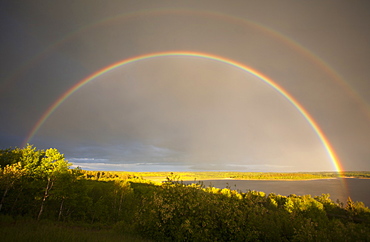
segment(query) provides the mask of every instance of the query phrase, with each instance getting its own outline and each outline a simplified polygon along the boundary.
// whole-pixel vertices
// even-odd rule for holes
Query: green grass
[[[13,242],[25,241],[50,242],[48,241],[59,242],[75,242],[85,241],[88,242],[97,242],[122,241],[137,242],[148,241],[134,235],[128,235],[119,233],[111,229],[103,228],[105,229],[94,228],[87,226],[79,226],[70,224],[45,221],[36,222],[36,220],[23,218],[16,220],[8,216],[0,216],[0,231],[1,241],[7,242],[15,241]]]

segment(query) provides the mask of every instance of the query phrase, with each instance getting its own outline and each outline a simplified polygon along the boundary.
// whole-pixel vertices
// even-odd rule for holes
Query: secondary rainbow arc
[[[195,14],[197,15],[224,19],[231,22],[247,26],[259,31],[267,36],[269,36],[276,40],[277,40],[301,54],[324,71],[356,101],[368,119],[370,120],[370,107],[368,103],[331,67],[321,58],[296,41],[283,34],[260,23],[239,17],[227,15],[222,13],[212,11],[188,9],[184,8],[157,8],[155,9],[146,9],[117,15],[101,19],[98,21],[80,27],[59,39],[34,57],[22,64],[16,71],[5,78],[5,85],[0,88],[0,92],[5,91],[18,76],[23,74],[42,59],[46,57],[49,53],[80,34],[84,32],[100,26],[101,27],[117,20],[127,20],[136,17],[142,16],[172,14]]]
[[[179,56],[196,57],[218,61],[238,68],[251,74],[266,83],[286,98],[302,115],[310,125],[315,132],[325,148],[327,153],[331,160],[336,171],[340,173],[343,171],[338,157],[328,139],[315,120],[301,104],[289,93],[270,78],[258,71],[244,64],[230,59],[215,55],[201,52],[181,51],[168,51],[166,52],[159,52],[141,55],[129,58],[116,62],[101,69],[93,73],[80,81],[69,89],[56,100],[44,113],[36,123],[27,137],[23,145],[30,142],[36,133],[50,116],[67,98],[84,85],[98,77],[114,69],[130,63],[137,62],[146,59],[161,57]]]

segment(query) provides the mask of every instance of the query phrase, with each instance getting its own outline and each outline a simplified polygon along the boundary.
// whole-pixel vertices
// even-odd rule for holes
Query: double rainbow
[[[80,88],[89,82],[102,75],[114,69],[130,63],[138,62],[142,60],[163,57],[180,56],[202,58],[220,62],[240,69],[253,75],[270,86],[286,98],[303,116],[316,133],[326,150],[336,171],[340,173],[343,170],[338,157],[329,141],[317,123],[304,107],[290,94],[286,90],[271,79],[260,72],[246,65],[230,59],[206,53],[186,51],[170,51],[166,52],[160,52],[141,55],[122,60],[105,67],[97,71],[83,79],[73,86],[57,99],[44,113],[36,123],[27,137],[24,144],[29,143],[41,127],[54,111],[70,96]]]

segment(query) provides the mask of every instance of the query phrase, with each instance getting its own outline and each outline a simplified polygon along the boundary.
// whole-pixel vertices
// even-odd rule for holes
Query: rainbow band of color
[[[287,99],[303,116],[314,130],[324,146],[337,172],[341,173],[343,169],[341,167],[339,159],[331,145],[321,129],[316,122],[300,103],[296,99],[280,86],[268,77],[256,70],[236,61],[218,56],[199,52],[179,51],[170,51],[168,52],[163,52],[140,55],[114,63],[94,73],[82,80],[72,87],[54,102],[46,111],[35,125],[28,136],[24,144],[29,143],[32,138],[52,113],[70,96],[77,90],[87,83],[100,76],[118,67],[131,63],[147,59],[159,57],[182,56],[203,58],[218,61],[238,68],[255,76],[269,85],[277,91]]]

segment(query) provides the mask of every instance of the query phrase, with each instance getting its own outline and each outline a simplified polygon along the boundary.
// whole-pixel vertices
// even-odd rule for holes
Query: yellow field
[[[116,179],[135,178],[153,181],[154,182],[159,182],[166,181],[168,177],[172,180],[181,181],[190,181],[209,180],[232,179],[259,180],[298,180],[321,179],[325,179],[341,177],[370,178],[370,172],[346,172],[339,174],[336,172],[308,172],[284,173],[262,172],[127,172],[113,171],[109,172],[99,171],[83,171],[86,177],[93,179]]]

